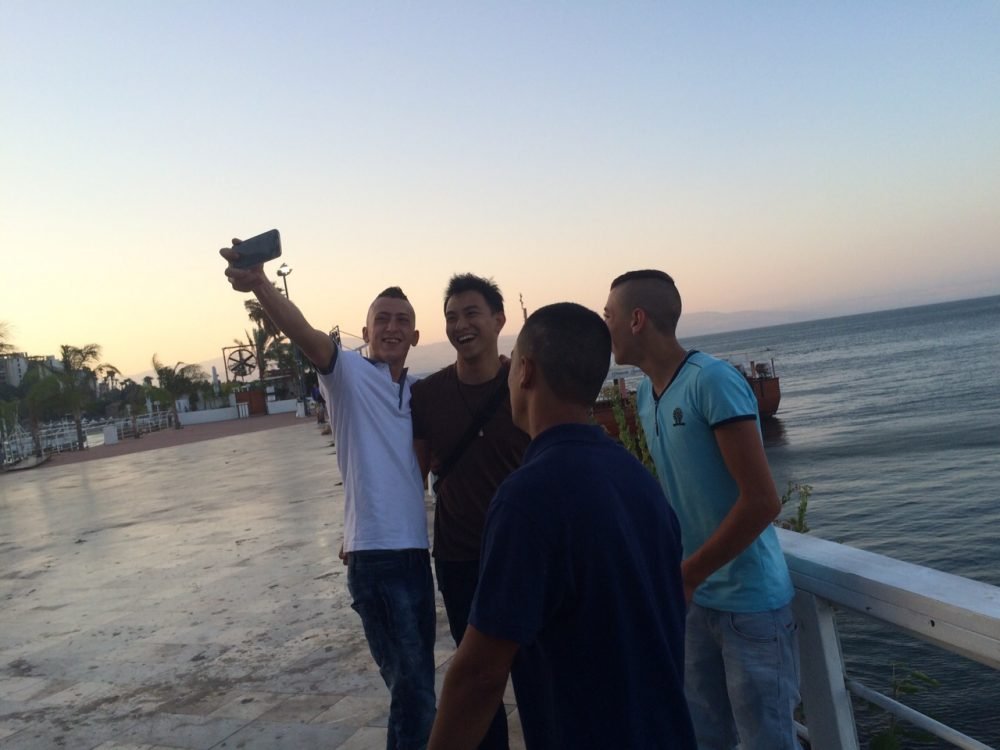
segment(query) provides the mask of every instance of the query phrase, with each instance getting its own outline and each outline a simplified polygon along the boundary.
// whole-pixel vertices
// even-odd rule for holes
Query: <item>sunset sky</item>
[[[147,371],[154,352],[166,363],[207,361],[250,327],[239,295],[229,290],[217,250],[230,240],[276,227],[282,231],[291,297],[315,325],[359,332],[370,299],[386,285],[400,284],[413,301],[425,342],[444,339],[441,293],[451,273],[470,271],[496,278],[515,312],[520,292],[529,308],[568,299],[601,310],[611,278],[626,270],[654,266],[675,275],[689,312],[791,310],[813,317],[1000,293],[1000,4],[994,2],[466,3],[0,0],[0,314],[18,351],[52,355],[63,344],[101,343],[105,359],[129,375]]]

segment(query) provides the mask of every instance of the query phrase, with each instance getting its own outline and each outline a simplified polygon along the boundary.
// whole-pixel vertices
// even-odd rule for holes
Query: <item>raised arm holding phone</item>
[[[263,270],[263,263],[249,266],[241,266],[242,257],[239,250],[242,241],[233,238],[231,247],[221,249],[220,253],[229,263],[225,273],[235,291],[253,293],[272,321],[304,354],[317,368],[325,368],[331,361],[335,347],[328,334],[313,327],[295,305],[283,295],[267,277]]]
[[[435,714],[434,667],[435,610],[422,477],[413,449],[410,398],[411,379],[405,369],[406,355],[419,338],[413,308],[399,287],[389,287],[378,294],[368,309],[363,335],[371,355],[367,358],[354,351],[342,351],[327,334],[311,325],[300,311],[265,276],[262,262],[243,267],[239,239],[219,253],[229,262],[225,273],[235,291],[253,293],[276,326],[296,344],[317,369],[330,409],[330,418],[338,447],[337,460],[344,484],[344,552],[348,568],[348,587],[372,654],[391,694],[387,746],[401,750],[424,748]]]

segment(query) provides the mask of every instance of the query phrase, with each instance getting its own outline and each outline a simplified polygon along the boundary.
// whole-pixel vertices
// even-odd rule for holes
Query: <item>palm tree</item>
[[[109,393],[118,389],[119,385],[117,380],[118,372],[116,369],[112,368],[105,371],[104,376],[105,393]]]
[[[14,351],[14,346],[9,342],[10,334],[10,327],[6,322],[0,321],[0,355],[7,354]]]
[[[138,416],[146,412],[146,402],[147,392],[145,387],[135,382],[131,378],[126,378],[121,385],[121,391],[123,400],[127,406],[131,422],[133,436],[136,440],[140,437],[138,423]]]
[[[296,385],[294,391],[305,391],[303,380],[306,372],[311,369],[311,365],[304,363],[300,350],[290,341],[283,337],[272,342],[268,350],[268,358],[275,362],[280,371],[295,373]],[[305,396],[305,392],[297,394],[300,398]]]
[[[258,378],[263,387],[267,368],[266,361],[266,354],[271,337],[265,328],[257,326],[252,329],[252,332],[246,331],[247,340],[254,352],[257,360],[258,374]]]
[[[19,402],[16,400],[0,400],[0,467],[4,466],[7,460],[6,447],[7,436],[12,433],[15,432],[18,420],[18,406]]]
[[[244,300],[244,306],[248,314],[249,319],[257,326],[266,330],[270,337],[276,337],[280,335],[280,331],[270,318],[258,300],[254,298]],[[280,290],[277,284],[274,284],[275,288]]]
[[[101,346],[92,343],[81,347],[69,345],[61,345],[61,369],[49,367],[50,371],[59,381],[67,409],[71,412],[76,429],[78,449],[85,448],[85,437],[82,424],[83,409],[93,398],[94,394],[91,382],[95,380],[95,374],[103,374],[110,371],[118,373],[119,369],[108,363],[100,363]]]
[[[66,405],[66,394],[58,377],[46,368],[36,367],[29,370],[22,382],[24,396],[20,402],[24,405],[33,442],[35,455],[40,457],[44,454],[41,440],[41,422],[45,419],[50,419],[65,411]]]
[[[252,298],[244,301],[244,306],[251,321],[254,325],[252,332],[245,331],[248,343],[254,351],[257,360],[258,370],[258,378],[263,386],[266,370],[266,360],[272,346],[285,338],[278,327],[273,322],[257,299]],[[278,284],[273,285],[280,292],[282,291]],[[237,340],[238,345],[243,343]]]
[[[259,380],[263,388],[267,368],[267,359],[274,359],[275,345],[285,340],[279,332],[277,335],[271,334],[265,326],[256,326],[250,331],[245,331],[246,341],[234,339],[234,344],[241,347],[249,347],[254,353]]]
[[[196,381],[205,380],[207,376],[200,366],[193,364],[186,364],[179,362],[173,367],[162,365],[155,353],[152,358],[152,364],[159,381],[159,387],[170,395],[171,400],[170,406],[176,430],[182,428],[176,406],[177,399],[189,394],[197,388]]]
[[[296,358],[295,346],[287,339],[282,338],[272,342],[268,348],[268,356],[276,365],[279,370],[287,372],[296,372],[298,365]]]

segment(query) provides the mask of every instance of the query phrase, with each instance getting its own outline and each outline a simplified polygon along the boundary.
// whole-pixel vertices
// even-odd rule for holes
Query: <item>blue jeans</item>
[[[466,629],[478,581],[479,561],[444,561],[436,559],[434,564],[438,587],[442,595],[449,623],[449,628],[456,645],[460,644]],[[509,749],[508,726],[505,708],[501,701],[486,734],[478,746],[478,750],[505,750]]]
[[[435,714],[434,672],[434,648],[436,621],[433,581],[428,551],[424,549],[353,551],[348,555],[348,588],[353,600],[352,606],[360,616],[371,653],[390,692],[390,707],[386,750],[420,750],[426,746]]]
[[[799,671],[797,630],[789,605],[777,610],[754,613],[736,613],[708,609],[692,603],[687,616],[685,672],[685,691],[700,750],[731,750],[739,741],[741,750],[799,750],[800,746],[796,737],[793,714],[799,702]]]

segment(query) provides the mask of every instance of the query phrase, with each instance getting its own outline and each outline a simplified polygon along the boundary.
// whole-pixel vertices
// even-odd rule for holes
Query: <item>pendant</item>
[[[479,437],[484,437],[484,433],[482,428],[481,428],[478,433]]]

